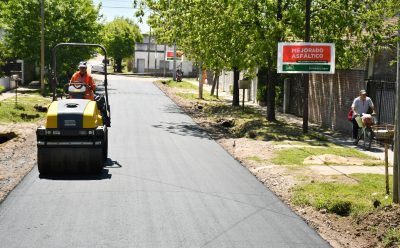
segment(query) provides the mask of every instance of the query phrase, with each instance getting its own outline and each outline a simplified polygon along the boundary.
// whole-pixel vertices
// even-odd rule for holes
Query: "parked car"
[[[104,68],[104,64],[92,64],[91,67],[91,72],[94,73],[99,73],[104,74],[105,70]]]

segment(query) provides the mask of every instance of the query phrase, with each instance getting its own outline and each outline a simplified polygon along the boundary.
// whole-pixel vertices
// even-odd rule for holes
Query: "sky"
[[[134,17],[134,14],[135,10],[133,7],[133,0],[93,0],[93,4],[98,5],[101,1],[102,3],[102,7],[100,11],[100,12],[106,20],[107,21],[111,21],[116,17],[126,17],[134,20],[138,22],[138,19]],[[142,33],[150,32],[149,31],[149,26],[144,22],[146,22],[145,17],[143,23],[138,23],[138,24],[140,28]]]

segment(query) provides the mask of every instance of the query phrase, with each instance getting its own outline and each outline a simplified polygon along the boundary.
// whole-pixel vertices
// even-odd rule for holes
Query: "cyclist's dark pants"
[[[358,131],[359,127],[356,120],[355,121],[355,117],[353,117],[351,123],[352,121],[353,127],[353,138],[356,139],[357,139],[358,135]]]

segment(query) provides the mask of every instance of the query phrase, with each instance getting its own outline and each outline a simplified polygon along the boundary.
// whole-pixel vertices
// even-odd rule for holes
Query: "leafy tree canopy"
[[[356,67],[364,66],[366,58],[379,50],[382,45],[394,44],[394,38],[399,27],[394,20],[400,8],[400,1],[396,0],[382,0],[378,1],[372,0],[353,0],[355,1],[342,0],[334,1],[314,0],[312,7],[311,25],[312,41],[317,42],[324,42],[335,43],[336,51],[337,67],[340,68],[350,69]]]
[[[46,65],[51,64],[51,50],[56,44],[64,42],[73,42],[100,43],[100,32],[102,27],[99,23],[99,7],[94,6],[92,0],[44,0],[45,22],[45,61]],[[0,19],[2,18],[5,31],[5,44],[13,58],[23,58],[26,62],[38,65],[40,60],[40,34],[41,28],[40,1],[36,0],[8,0],[3,3]],[[90,57],[90,49],[82,48],[63,48],[57,54],[57,59],[58,71],[65,75],[70,74],[75,70],[77,63]]]
[[[283,41],[303,41],[305,30],[305,0],[162,0],[135,0],[134,4],[140,7],[137,16],[143,15],[145,7],[150,10],[149,23],[155,31],[159,39],[169,43],[176,42],[180,48],[197,61],[201,61],[210,69],[218,70],[222,68],[241,70],[246,69],[253,71],[256,67],[267,68],[269,89],[268,96],[268,120],[274,120],[274,104],[277,57],[277,43]],[[338,68],[354,68],[365,62],[366,55],[373,54],[383,42],[391,42],[397,26],[387,21],[393,19],[400,8],[400,0],[339,0],[335,1],[317,0],[312,0],[311,13],[311,42],[331,42],[336,44],[336,63]],[[237,75],[233,84],[233,105],[238,105]]]
[[[137,14],[144,14],[143,7],[150,10],[149,24],[154,28],[159,39],[171,43],[175,41],[188,53],[212,67],[217,64],[230,68],[235,67],[242,68],[262,66],[276,68],[276,55],[277,41],[302,41],[304,37],[305,0],[205,0],[201,1],[195,0],[136,0],[135,4],[142,7]],[[337,50],[337,65],[342,68],[351,68],[360,64],[366,54],[370,54],[378,48],[377,44],[384,42],[389,42],[397,27],[388,21],[396,15],[400,7],[399,0],[356,0],[352,1],[344,0],[333,1],[313,0],[312,5],[311,28],[312,26],[311,38],[312,42],[335,42]]]
[[[117,67],[120,67],[121,59],[132,56],[135,50],[135,43],[143,40],[139,27],[130,20],[125,18],[119,17],[108,23],[104,26],[103,35],[103,41],[105,46],[111,57],[113,57],[117,62]]]

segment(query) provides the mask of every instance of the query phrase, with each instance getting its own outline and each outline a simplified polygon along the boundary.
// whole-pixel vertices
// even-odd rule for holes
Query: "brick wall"
[[[359,90],[366,89],[365,74],[365,70],[337,70],[334,75],[313,74],[310,78],[309,91],[309,121],[315,123],[319,124],[323,127],[334,130],[346,133],[351,133],[352,129],[352,125],[347,119],[347,114],[355,97],[359,96]],[[289,113],[298,116],[302,116],[303,110],[303,98],[302,75],[289,75],[290,80],[289,97]],[[224,71],[221,76],[220,83],[221,90],[225,86],[227,92],[233,80],[233,73]]]
[[[319,124],[323,127],[347,133],[351,133],[351,124],[347,119],[347,114],[354,98],[359,95],[359,89],[366,89],[365,76],[365,71],[361,70],[339,70],[333,75],[328,75],[314,74],[310,77],[309,100],[309,121],[315,123]],[[291,77],[290,84],[290,113],[300,116],[302,116],[302,111],[303,101],[302,96],[303,88],[301,82],[301,76],[297,75]]]

